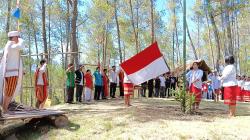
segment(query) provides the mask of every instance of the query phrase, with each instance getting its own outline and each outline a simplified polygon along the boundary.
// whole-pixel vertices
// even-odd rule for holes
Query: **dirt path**
[[[78,140],[101,139],[133,139],[137,140],[144,139],[250,139],[250,103],[239,104],[237,108],[238,110],[237,117],[229,119],[227,116],[227,107],[222,103],[218,103],[203,101],[201,105],[200,111],[203,115],[186,115],[180,112],[180,109],[176,101],[169,99],[137,99],[132,101],[133,107],[125,108],[123,104],[123,100],[119,100],[119,99],[96,102],[89,104],[65,104],[54,106],[53,109],[61,109],[67,111],[70,121],[70,125],[66,128],[60,129],[56,129],[48,125],[46,129],[42,131],[38,129],[30,130],[17,134],[18,139],[38,139],[45,140],[43,139],[56,140],[58,139],[63,140],[74,139]]]

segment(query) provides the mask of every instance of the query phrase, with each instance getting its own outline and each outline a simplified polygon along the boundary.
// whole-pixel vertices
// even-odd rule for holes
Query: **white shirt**
[[[243,88],[244,84],[244,81],[242,80],[237,80],[238,86],[241,88]]]
[[[219,77],[214,75],[213,75],[209,78],[211,78],[213,88],[215,89],[219,89],[221,84],[220,83]]]
[[[132,83],[128,78],[128,77],[124,72],[124,77],[123,82],[126,83]]]
[[[46,71],[46,65],[48,64],[44,64],[39,70],[37,82],[37,85],[44,85],[43,76],[42,78],[43,73],[47,72]]]
[[[81,80],[79,84],[79,85],[83,85],[83,73],[84,72],[80,71],[81,75]]]
[[[222,86],[225,87],[233,86],[238,85],[236,78],[236,70],[234,66],[235,65],[227,65],[224,69],[222,73],[222,77],[221,75],[220,79],[222,83]]]
[[[24,41],[20,38],[19,37],[19,42],[16,44],[15,45],[13,41],[8,41],[6,46],[8,50],[8,54],[6,60],[6,70],[5,77],[18,76],[20,60],[21,59],[20,56],[20,51],[25,48],[24,47],[23,43]]]
[[[165,87],[165,82],[166,80],[164,76],[161,76],[159,77],[160,81],[160,85],[161,87]]]
[[[118,80],[118,75],[115,71],[111,70],[110,73],[110,80],[109,78],[110,82],[111,83],[118,83],[119,79]]]
[[[190,70],[186,75],[186,77],[189,83],[189,86],[191,86],[191,84],[194,84],[194,86],[200,89],[202,89],[202,80],[201,80],[203,75],[203,71],[199,69],[195,70]],[[197,82],[193,82],[197,80],[198,80]]]
[[[243,89],[249,91],[250,91],[250,81],[248,81],[244,82],[244,84]]]

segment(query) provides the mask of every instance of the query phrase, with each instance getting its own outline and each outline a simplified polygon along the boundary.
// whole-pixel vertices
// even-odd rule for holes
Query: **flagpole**
[[[20,27],[19,18],[17,20],[17,30],[20,31]],[[19,0],[17,0],[16,3],[16,7],[19,8]]]

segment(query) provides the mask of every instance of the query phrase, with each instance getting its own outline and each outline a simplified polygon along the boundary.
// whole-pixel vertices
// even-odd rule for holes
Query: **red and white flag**
[[[144,82],[157,77],[158,76],[167,72],[169,72],[169,69],[158,47],[157,42],[155,42],[145,49],[139,53],[127,60],[121,64],[121,67],[124,71],[128,77],[128,78],[133,84],[138,85]]]

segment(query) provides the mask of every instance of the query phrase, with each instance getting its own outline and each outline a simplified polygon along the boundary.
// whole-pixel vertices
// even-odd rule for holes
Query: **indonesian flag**
[[[133,84],[138,85],[144,82],[154,78],[167,72],[169,72],[169,69],[158,47],[157,42],[156,42],[151,45],[139,53],[127,60],[121,64],[121,67],[124,71],[128,77],[128,78]]]

